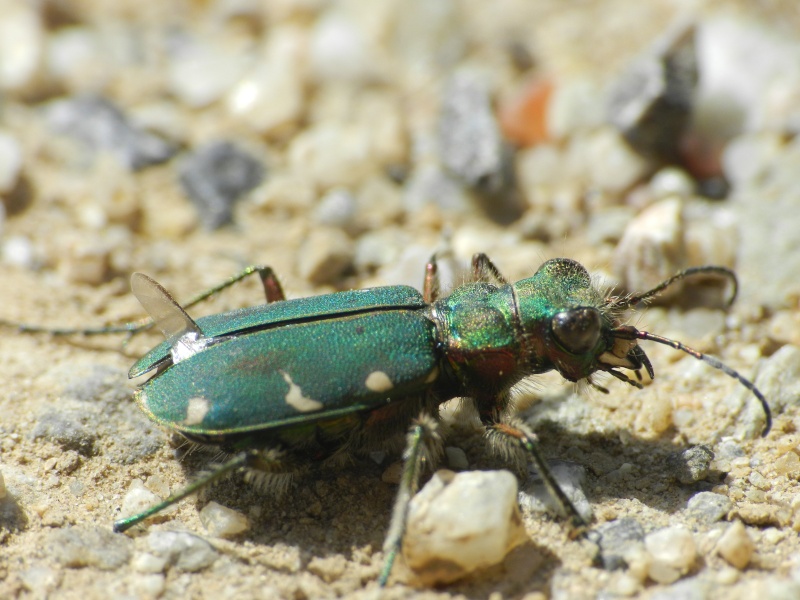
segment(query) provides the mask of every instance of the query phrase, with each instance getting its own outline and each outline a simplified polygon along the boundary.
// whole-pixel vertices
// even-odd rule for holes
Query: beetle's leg
[[[502,275],[497,267],[489,258],[485,253],[478,253],[472,256],[472,265],[473,277],[475,281],[482,281],[491,280],[502,285],[508,284],[508,280]]]
[[[588,527],[586,520],[582,517],[571,500],[558,484],[540,450],[536,436],[521,424],[495,423],[488,431],[489,435],[497,433],[503,436],[506,442],[510,441],[517,445],[531,458],[536,469],[550,494],[568,520],[571,527],[571,537],[576,537],[584,534]]]
[[[41,326],[7,322],[0,320],[0,325],[14,328],[23,333],[46,333],[56,336],[83,335],[87,336],[120,333],[128,333],[128,338],[152,327],[154,323],[150,317],[145,317],[137,320],[117,325],[111,325],[94,328],[50,328]],[[254,273],[258,273],[265,291],[266,298],[268,303],[286,300],[280,282],[271,267],[257,266],[250,266],[222,283],[196,296],[181,307],[185,310],[192,307],[222,291]]]
[[[259,473],[265,476],[274,475],[280,470],[285,469],[285,463],[282,459],[282,453],[275,450],[265,450],[251,449],[237,453],[233,458],[211,470],[178,492],[148,509],[130,517],[118,520],[113,525],[113,531],[118,532],[123,532],[212,483],[236,470],[245,469],[246,479],[253,480],[253,473]]]
[[[438,268],[437,255],[435,252],[429,261],[426,265],[423,289],[423,298],[426,303],[432,303],[439,299],[440,291],[440,280]]]
[[[218,285],[211,288],[192,298],[188,303],[182,305],[185,310],[213,296],[242,280],[254,273],[258,274],[264,288],[267,303],[282,301],[286,299],[281,285],[276,275],[271,267],[254,265],[247,268]]]
[[[379,578],[379,584],[382,588],[387,582],[397,555],[401,547],[407,519],[410,500],[417,491],[421,472],[425,462],[432,462],[438,459],[442,447],[441,438],[437,432],[437,424],[435,420],[423,414],[419,419],[415,420],[407,436],[406,448],[404,452],[404,466],[388,532],[384,544],[383,549],[386,554],[384,565]]]

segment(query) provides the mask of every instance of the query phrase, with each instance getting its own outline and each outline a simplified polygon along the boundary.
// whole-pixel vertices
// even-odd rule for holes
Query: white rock
[[[2,472],[0,472],[0,500],[4,499],[7,495],[7,490]]]
[[[614,259],[614,272],[621,280],[627,290],[642,292],[647,291],[679,270],[684,260],[684,231],[681,200],[673,197],[657,202],[644,210],[630,222],[616,249]],[[679,286],[673,286],[663,296],[677,293]]]
[[[358,82],[367,80],[374,75],[376,70],[371,63],[370,58],[374,53],[374,49],[370,49],[362,31],[351,20],[336,12],[332,12],[320,18],[316,23],[311,33],[310,52],[310,64],[313,75],[320,81],[345,81]]]
[[[161,498],[146,488],[140,480],[136,479],[132,481],[128,491],[123,498],[120,513],[120,518],[124,519],[130,517],[150,508],[161,501]]]
[[[200,520],[210,535],[223,538],[233,537],[243,532],[247,531],[250,527],[247,517],[237,511],[231,509],[212,501],[207,504],[199,513]]]
[[[38,72],[43,59],[45,34],[41,21],[34,3],[23,1],[12,1],[0,2],[0,89],[9,90],[20,90],[31,83]]]
[[[648,162],[629,147],[620,134],[609,127],[599,129],[580,142],[585,178],[591,186],[610,193],[620,193],[628,189],[645,176],[649,167]]]
[[[9,192],[13,190],[17,183],[22,166],[23,157],[21,148],[17,139],[7,132],[0,131],[0,194]]]
[[[403,557],[418,579],[426,585],[442,584],[454,581],[475,570],[497,564],[503,560],[509,551],[526,539],[517,503],[517,479],[508,471],[453,473],[445,470],[436,472],[431,480],[411,501],[403,547]]]
[[[170,90],[188,106],[197,108],[206,106],[222,98],[242,76],[250,60],[243,52],[228,52],[223,48],[195,41],[190,41],[176,52],[169,65],[168,78]]]
[[[679,525],[658,530],[645,537],[645,547],[653,559],[649,567],[648,575],[655,581],[663,584],[672,583],[688,572],[695,563],[697,556],[696,546],[691,532]]]
[[[740,570],[744,569],[749,563],[754,552],[754,543],[741,521],[735,521],[725,532],[719,540],[716,549],[719,554],[731,565]]]
[[[546,115],[548,133],[556,140],[563,140],[578,132],[595,128],[603,124],[605,120],[605,105],[604,92],[591,80],[584,78],[569,78],[555,86],[552,97],[548,105]]]

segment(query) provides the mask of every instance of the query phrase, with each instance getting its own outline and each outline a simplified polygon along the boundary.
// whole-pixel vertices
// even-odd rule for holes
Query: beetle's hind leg
[[[382,588],[387,582],[397,555],[400,550],[407,520],[410,500],[417,491],[422,470],[426,463],[435,463],[439,458],[442,452],[442,439],[438,429],[438,424],[436,420],[428,415],[424,414],[415,420],[407,436],[406,448],[403,455],[404,463],[400,484],[393,510],[390,524],[383,548],[386,555],[383,568],[379,580],[379,584]]]
[[[239,470],[245,470],[245,479],[261,485],[273,484],[282,480],[285,487],[289,484],[290,476],[286,471],[286,466],[283,453],[275,450],[262,450],[252,449],[239,452],[226,462],[212,469],[181,490],[159,503],[135,515],[115,521],[112,529],[116,532],[123,532],[207,486]]]

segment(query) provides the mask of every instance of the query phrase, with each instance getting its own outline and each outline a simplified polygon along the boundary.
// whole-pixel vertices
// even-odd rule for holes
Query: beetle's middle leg
[[[383,547],[386,556],[379,580],[379,584],[382,588],[387,582],[397,555],[400,550],[408,516],[408,510],[410,501],[418,489],[420,476],[425,463],[435,463],[438,459],[442,452],[442,440],[438,430],[438,425],[435,419],[423,413],[419,418],[415,420],[407,436],[406,447],[403,455],[404,463],[400,484],[393,509],[391,521]]]
[[[487,435],[491,438],[496,436],[501,438],[500,443],[505,444],[511,443],[522,450],[532,461],[550,495],[557,503],[562,513],[568,520],[571,527],[571,536],[576,537],[584,534],[588,528],[588,524],[568,496],[559,485],[541,452],[536,435],[530,431],[520,422],[505,423],[495,423],[487,428]]]

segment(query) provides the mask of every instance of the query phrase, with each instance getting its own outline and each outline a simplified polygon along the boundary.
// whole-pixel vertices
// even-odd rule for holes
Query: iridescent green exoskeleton
[[[766,400],[751,382],[712,357],[621,322],[624,310],[652,297],[677,280],[698,273],[719,274],[737,283],[731,270],[719,267],[701,267],[685,270],[642,295],[603,297],[584,267],[570,259],[546,261],[532,277],[510,284],[486,256],[478,253],[472,261],[474,279],[440,299],[436,257],[427,264],[423,293],[406,286],[382,287],[287,301],[271,269],[253,267],[186,304],[192,305],[252,273],[259,273],[269,303],[193,320],[157,282],[142,274],[132,276],[132,290],[167,339],[132,366],[130,377],[155,372],[136,392],[136,402],[152,420],[196,443],[217,446],[232,458],[177,494],[146,511],[115,523],[115,531],[123,531],[233,470],[243,470],[251,477],[269,480],[300,462],[378,450],[407,435],[403,476],[385,546],[387,560],[379,583],[385,584],[402,541],[408,503],[416,488],[423,463],[436,460],[442,443],[436,427],[439,405],[455,397],[472,403],[490,436],[520,449],[531,460],[576,533],[587,525],[551,474],[539,450],[535,435],[508,413],[511,388],[525,378],[553,370],[569,381],[584,380],[604,392],[591,378],[600,371],[638,387],[641,368],[653,376],[653,368],[638,340],[651,340],[689,353],[734,377],[760,400],[765,413],[765,436],[772,422]],[[134,332],[150,324],[143,321],[114,328],[100,328],[87,333]],[[62,329],[56,333],[82,333]]]

